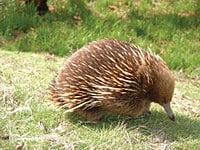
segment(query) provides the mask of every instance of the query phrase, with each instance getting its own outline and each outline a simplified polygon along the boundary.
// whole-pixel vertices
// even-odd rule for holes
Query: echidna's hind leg
[[[150,104],[151,102],[150,101],[146,101],[145,104],[144,109],[142,114],[145,116],[149,116],[151,113],[150,108]]]
[[[82,109],[76,110],[76,113],[82,116],[88,120],[89,121],[94,122],[98,122],[102,117],[103,113],[101,108],[96,107],[91,109],[85,110],[80,110]]]

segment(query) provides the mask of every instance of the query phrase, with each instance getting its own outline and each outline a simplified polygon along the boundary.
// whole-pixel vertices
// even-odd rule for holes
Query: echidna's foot
[[[151,111],[143,111],[142,116],[147,116],[151,115]]]
[[[147,116],[151,115],[151,111],[149,110],[150,106],[150,105],[147,107],[145,107],[142,113],[142,116]]]
[[[76,114],[77,113],[85,118],[86,118],[87,121],[91,123],[97,123],[102,118],[103,114],[102,110],[100,109],[102,108],[96,108],[96,107],[91,109],[85,110],[80,110],[82,109],[76,110]]]
[[[149,116],[151,114],[150,107],[150,102],[148,101],[146,101],[143,112],[142,113],[143,116]]]

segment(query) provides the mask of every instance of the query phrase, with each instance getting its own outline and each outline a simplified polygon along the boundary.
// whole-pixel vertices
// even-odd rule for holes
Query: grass
[[[179,1],[126,1],[103,0],[99,1],[73,0],[65,1],[51,0],[47,1],[52,11],[42,16],[38,16],[35,8],[31,5],[25,7],[23,3],[12,0],[0,1],[0,119],[0,149],[181,149],[192,149],[196,150],[200,149],[200,77],[200,53],[199,49],[200,29],[200,21],[199,17],[200,11],[200,4],[198,0],[194,1],[179,0]],[[57,70],[62,66],[65,56],[69,55],[84,45],[91,41],[105,37],[116,38],[133,43],[145,49],[150,49],[161,56],[167,63],[174,72],[176,77],[176,86],[172,106],[176,116],[176,123],[169,120],[161,107],[155,104],[152,107],[152,112],[151,116],[132,119],[127,116],[112,114],[106,112],[102,121],[95,125],[84,122],[83,118],[75,114],[65,114],[64,110],[58,109],[49,103],[46,92],[49,84]]]
[[[0,37],[1,41],[0,46],[4,49],[12,51],[46,52],[60,56],[68,55],[89,42],[94,40],[107,37],[121,39],[135,44],[145,49],[150,49],[154,52],[162,56],[172,70],[181,70],[191,77],[197,77],[200,73],[200,54],[199,56],[200,21],[199,17],[200,13],[200,4],[198,0],[189,2],[185,0],[180,0],[175,2],[169,1],[127,1],[129,0],[122,1],[106,0],[98,1],[74,0],[65,1],[49,0],[48,3],[52,11],[43,16],[38,16],[35,9],[32,5],[26,7],[21,3],[11,0],[4,2],[0,9],[3,13],[0,14],[1,21],[0,24]]]
[[[63,58],[47,54],[41,54],[21,52],[12,52],[1,50],[0,49],[0,56],[0,87],[0,149],[15,149],[19,148],[30,149],[163,149],[192,149],[196,150],[200,148],[200,134],[199,130],[200,118],[200,114],[199,110],[200,106],[200,80],[196,79],[188,79],[182,74],[175,72],[176,76],[176,87],[172,105],[176,118],[175,122],[170,121],[161,107],[155,104],[152,107],[152,114],[148,117],[141,117],[133,119],[123,115],[111,114],[106,112],[102,121],[97,124],[86,123],[83,118],[73,113],[65,114],[64,110],[58,109],[47,100],[46,90],[55,73],[62,65],[64,60]]]

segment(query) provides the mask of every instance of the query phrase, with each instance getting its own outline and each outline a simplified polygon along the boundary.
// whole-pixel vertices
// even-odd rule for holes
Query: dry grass
[[[91,124],[87,123],[80,117],[75,114],[64,114],[64,110],[57,109],[49,103],[47,99],[46,90],[56,71],[63,64],[63,58],[56,57],[46,54],[22,53],[2,51],[1,49],[0,54],[0,127],[0,149],[87,149],[172,149],[200,149],[200,92],[200,81],[198,78],[194,79],[187,79],[182,74],[176,73],[176,87],[172,106],[177,118],[176,122],[171,122],[167,117],[161,107],[155,104],[152,107],[152,115],[145,118],[141,117],[133,119],[126,116],[106,113],[102,121],[97,124]]]

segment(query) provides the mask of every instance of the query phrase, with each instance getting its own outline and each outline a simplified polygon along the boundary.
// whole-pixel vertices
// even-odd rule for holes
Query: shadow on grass
[[[176,114],[176,121],[174,122],[168,119],[167,115],[163,112],[153,111],[151,115],[146,117],[141,116],[137,118],[130,118],[129,116],[110,113],[105,113],[101,121],[96,124],[84,122],[85,120],[80,116],[73,113],[69,114],[66,119],[69,119],[70,122],[78,126],[79,127],[83,126],[87,126],[88,128],[92,128],[95,130],[99,130],[107,128],[109,130],[111,130],[115,128],[121,124],[125,125],[126,130],[130,130],[129,131],[137,129],[138,131],[147,136],[155,135],[161,133],[159,132],[164,132],[165,136],[171,141],[182,139],[186,139],[188,138],[193,139],[200,140],[199,127],[200,123],[200,119],[191,119],[190,117],[179,114]]]

